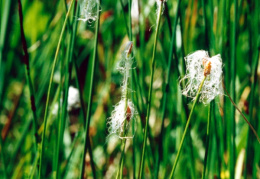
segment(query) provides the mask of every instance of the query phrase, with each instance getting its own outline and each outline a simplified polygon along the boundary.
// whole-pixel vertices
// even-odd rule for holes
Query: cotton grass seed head
[[[81,21],[87,22],[85,21],[91,22],[95,21],[97,18],[97,13],[99,9],[98,8],[99,1],[97,0],[81,0],[80,3],[80,11],[81,17],[77,19],[79,20],[83,20]]]
[[[108,136],[115,134],[116,135],[120,138],[129,138],[133,137],[132,135],[132,131],[130,130],[128,130],[132,124],[135,124],[136,116],[137,116],[137,112],[134,105],[131,101],[132,100],[128,100],[127,105],[127,109],[125,103],[125,99],[121,99],[119,103],[117,104],[112,112],[111,117],[107,119],[109,120],[107,122],[109,134]],[[125,133],[126,131],[126,135],[124,135]]]
[[[207,104],[211,101],[217,96],[221,94],[223,94],[222,79],[222,60],[220,55],[219,54],[210,58],[207,52],[203,50],[199,50],[185,57],[186,67],[186,74],[183,79],[180,80],[186,82],[185,88],[182,90],[182,94],[188,97],[195,99],[195,97],[198,91],[200,85],[205,76],[207,77],[205,81],[201,90],[200,95],[199,101],[205,103],[203,104]]]
[[[162,14],[159,14],[159,11],[161,3],[162,3],[163,8],[162,12],[163,14],[164,8],[164,3],[167,1],[165,0],[156,0],[156,6],[157,4],[156,12],[157,16]]]

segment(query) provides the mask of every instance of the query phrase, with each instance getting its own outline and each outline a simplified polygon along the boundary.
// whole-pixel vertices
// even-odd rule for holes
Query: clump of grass
[[[4,178],[78,178],[90,177],[97,178],[111,177],[124,178],[163,178],[171,173],[174,178],[209,178],[220,177],[231,178],[239,176],[257,178],[257,173],[260,154],[259,150],[258,137],[260,127],[258,110],[259,102],[257,71],[259,56],[258,9],[259,1],[254,3],[231,1],[217,3],[182,0],[170,1],[159,0],[151,1],[123,0],[117,1],[77,0],[23,3],[19,1],[15,3],[8,1],[0,1],[0,128],[1,132],[0,145],[0,176]],[[122,39],[131,41],[126,44],[117,68],[122,74],[114,73],[113,59],[122,52],[117,50]],[[76,86],[75,95],[71,101],[71,86]],[[205,49],[209,52],[200,50],[193,54],[185,55],[198,49]],[[219,95],[224,95],[219,101],[214,99]],[[193,106],[186,105],[191,98]],[[250,128],[241,121],[242,116]],[[210,58],[210,54],[222,54]],[[172,158],[176,168],[172,170]],[[241,115],[233,113],[236,108]],[[186,61],[187,68],[186,75],[184,65]],[[130,52],[132,48],[136,55]],[[182,81],[177,80],[181,75]],[[43,136],[41,140],[37,135]],[[117,101],[116,96],[121,96]]]
[[[75,0],[73,0],[70,6],[66,15],[65,21],[64,21],[60,36],[57,47],[53,64],[50,78],[48,90],[46,104],[44,116],[44,127],[42,135],[41,148],[40,156],[39,171],[39,176],[42,177],[43,177],[42,169],[43,165],[44,152],[45,148],[45,138],[47,119],[48,115],[50,94],[52,86],[52,84],[54,73],[55,68],[57,61],[60,48],[61,43],[65,29],[67,21],[68,21],[69,15],[70,13]]]

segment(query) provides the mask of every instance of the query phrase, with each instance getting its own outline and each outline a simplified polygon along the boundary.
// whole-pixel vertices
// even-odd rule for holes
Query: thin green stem
[[[252,165],[253,165],[253,174],[252,178],[256,178],[257,177],[257,173],[258,169],[257,164],[260,160],[260,154],[259,147],[259,143],[255,142],[254,143],[254,157]],[[258,127],[255,129],[259,132],[257,133],[260,134],[260,123],[259,118],[260,120],[260,116],[259,112],[257,116],[256,114],[256,118],[258,118],[258,121],[255,126]],[[260,59],[260,37],[258,34],[258,59]],[[255,82],[254,80],[255,86],[257,83],[257,68],[255,70],[254,76]],[[259,109],[260,99],[258,98],[258,99],[254,106],[255,106],[256,109]],[[260,80],[258,80],[258,95],[259,97],[260,91],[260,87],[259,89],[260,84]],[[259,9],[260,5],[259,1],[256,5],[258,14],[259,14]],[[253,105],[253,101],[252,104],[252,108],[251,106],[250,111],[252,111],[252,113],[249,114],[252,114],[253,112]],[[257,65],[259,64],[259,60],[257,63],[258,63],[255,67],[259,66]],[[252,89],[252,88],[250,89],[254,91],[256,89]],[[251,94],[252,99],[254,95]],[[253,114],[251,119],[252,121],[253,119]],[[258,29],[258,33],[259,31],[260,29]],[[260,20],[259,17],[258,20]]]
[[[191,111],[190,112],[189,117],[186,124],[183,135],[182,136],[182,137],[179,148],[177,154],[172,170],[170,176],[170,178],[173,178],[174,172],[176,168],[178,161],[182,148],[184,140],[185,139],[188,128],[193,112],[194,109],[198,100],[199,96],[201,90],[203,85],[206,78],[206,76],[205,76],[199,87],[199,88],[194,101],[192,107]]]
[[[237,0],[234,0],[234,17],[232,33],[231,50],[231,65],[230,63],[231,69],[231,79],[230,84],[231,98],[235,100],[236,99],[235,88],[236,68],[236,36],[237,16]],[[235,108],[231,103],[231,108],[230,117],[231,117],[229,121],[230,125],[229,126],[230,137],[229,138],[229,168],[230,178],[234,178],[235,162],[236,157],[234,156],[236,155],[235,150]]]
[[[123,2],[124,1],[120,0],[120,3],[122,8],[124,19],[126,26],[126,30],[128,35],[129,33],[129,29],[127,25],[127,21],[126,16],[124,11],[124,7]],[[130,14],[131,16],[131,12],[130,10]],[[130,35],[129,38],[130,40]],[[130,27],[131,29],[131,26]]]
[[[259,50],[257,45],[256,48],[252,48],[253,44],[252,45],[253,37],[253,27],[258,33],[259,31],[258,24],[256,24],[252,22],[250,27],[250,24],[249,27],[250,37],[251,45],[251,51],[249,51],[249,58],[253,56],[253,60],[251,64],[251,70],[252,80],[250,86],[251,86],[249,102],[249,122],[253,124],[251,125],[257,126],[257,120],[254,120],[253,111],[254,107],[256,106],[254,102],[255,102],[255,93],[257,81],[257,69],[259,61]],[[247,137],[247,142],[245,159],[245,163],[244,178],[247,178],[247,174],[249,173],[248,169],[251,168],[250,166],[252,166],[253,170],[254,171],[258,163],[254,163],[255,159],[255,155],[257,155],[257,151],[251,152],[254,148],[254,144],[253,135],[251,131],[249,130]],[[255,15],[256,22],[258,19],[258,15],[259,13],[257,9],[257,4],[253,4],[249,6],[250,8],[250,16],[253,20],[254,13]],[[254,57],[253,52],[256,52]],[[260,40],[260,36],[259,35],[258,40]],[[254,162],[252,164],[251,160],[252,161]],[[254,172],[252,172],[253,174],[254,176]]]
[[[119,164],[119,169],[117,175],[116,179],[117,177],[117,179],[122,178],[123,168],[124,158],[125,150],[126,142],[126,138],[124,138],[122,142],[122,145],[121,156]],[[124,109],[125,113],[125,117],[127,114],[128,98],[128,89],[126,86],[125,90],[126,88],[125,92],[124,97],[125,95],[125,107]],[[124,128],[123,130],[125,134],[124,135],[125,137],[126,133],[126,120],[124,123]],[[126,77],[125,79],[126,81],[126,85],[128,82],[128,77]]]
[[[237,106],[233,100],[232,100],[231,96],[226,89],[224,85],[223,86],[224,90],[226,93],[231,102],[232,106],[239,112],[249,126],[256,137],[259,143],[260,143],[260,139],[257,133],[254,128],[250,123],[242,112]]]
[[[147,142],[147,134],[149,122],[150,112],[151,105],[152,91],[153,80],[155,68],[155,57],[157,42],[159,29],[161,18],[162,10],[164,1],[160,1],[158,14],[157,18],[157,22],[155,36],[153,51],[152,58],[152,63],[151,74],[149,90],[148,100],[147,105],[148,105],[147,108],[146,122],[144,136],[143,143],[143,147],[141,159],[140,165],[139,176],[138,178],[141,179],[142,177],[144,165],[145,154]]]
[[[194,156],[194,149],[193,145],[191,141],[192,141],[190,133],[190,127],[187,132],[188,132],[188,137],[189,149],[191,161],[191,166],[194,166],[192,167],[191,168],[191,175],[192,179],[196,179],[197,178],[196,175],[195,161]],[[181,52],[184,59],[185,54],[184,37],[184,27],[182,15],[181,11],[179,11],[179,16],[181,36]],[[181,101],[183,108],[182,106],[182,111],[184,108],[184,119],[187,119],[187,117],[189,114],[189,110],[187,105],[187,98],[186,98],[182,95]],[[184,61],[182,60],[177,63],[177,60],[175,66],[176,65],[177,67],[180,62],[181,64],[181,70],[177,70],[178,76],[182,77],[184,76],[183,73],[185,70],[185,68]],[[181,84],[181,89],[183,89],[185,85],[183,80]],[[177,59],[177,57],[175,58]]]
[[[128,0],[128,16],[129,20],[128,21],[129,33],[128,37],[129,35],[129,40],[132,41],[132,19],[131,12],[132,4],[132,0]],[[133,157],[132,156],[133,166],[133,178],[135,178],[135,171],[136,167],[135,162],[136,164],[135,160],[136,156],[135,149],[135,141],[133,137],[132,143],[133,141],[132,148],[133,153],[132,151]],[[134,74],[136,74],[136,70],[132,70],[131,77],[132,75],[131,82],[131,89],[135,89],[133,88],[134,84]],[[134,136],[135,128],[135,124],[134,126],[135,121],[133,119],[132,121],[132,133]],[[133,93],[132,93],[131,97],[134,102],[134,98]],[[124,158],[122,162],[123,164],[124,162]],[[123,170],[123,166],[122,169],[120,170]]]
[[[123,166],[124,156],[126,143],[126,139],[124,138],[122,142],[121,156],[119,164],[119,168],[117,174],[116,179],[122,178]]]
[[[76,19],[75,23],[73,20],[70,26],[68,21],[67,25],[68,23],[68,31],[70,32],[68,36],[69,41],[68,44],[68,49],[66,55],[66,60],[65,62],[66,66],[64,84],[64,90],[62,100],[63,98],[62,110],[61,117],[60,115],[59,122],[59,128],[57,144],[56,160],[55,164],[54,168],[55,167],[54,171],[56,171],[56,178],[61,178],[60,167],[60,152],[62,145],[64,132],[65,128],[67,113],[68,97],[68,93],[71,76],[72,62],[72,57],[74,46],[75,38],[77,27],[78,22]],[[78,8],[77,7],[77,3],[74,3],[74,6],[72,14],[74,14]],[[61,82],[60,85],[62,84]]]
[[[11,26],[12,25],[8,25],[11,23],[10,18],[9,18],[12,12],[11,9],[14,9],[11,7],[16,5],[17,4],[10,2],[12,1],[5,1],[4,5],[2,4],[1,3],[2,7],[0,8],[4,11],[1,11],[0,32],[0,80],[0,108],[2,109],[3,102],[2,101],[3,89],[5,80],[4,76],[5,72],[5,61],[3,60],[7,54],[5,52],[8,47],[6,44],[8,37],[8,33],[7,33]]]
[[[123,97],[125,101],[124,111],[125,115],[124,115],[127,119],[128,98],[128,84],[130,69],[129,70],[126,63],[125,65],[125,71],[124,76],[123,89],[125,89],[124,92]],[[120,160],[118,173],[116,178],[122,178],[123,168],[124,160],[125,150],[126,142],[126,138],[123,138],[122,145],[121,156]],[[129,42],[131,43],[129,47],[128,44],[126,47],[128,51],[129,52],[125,55],[127,56],[126,59],[127,60],[131,59],[132,43],[133,42]],[[127,120],[124,121],[123,132],[123,137],[127,137],[126,136],[128,129],[126,129]],[[125,62],[127,63],[129,62]]]
[[[7,175],[5,161],[5,157],[3,151],[3,146],[2,137],[0,134],[0,147],[1,159],[3,170],[3,178],[6,179],[8,178]]]
[[[39,169],[39,177],[42,178],[42,171],[44,154],[45,140],[44,141],[45,137],[46,129],[47,119],[49,106],[50,92],[51,90],[54,73],[55,67],[58,59],[58,55],[60,48],[61,43],[63,35],[65,30],[66,24],[68,20],[69,15],[75,0],[73,0],[66,15],[65,21],[64,21],[63,25],[59,39],[57,47],[53,64],[50,78],[48,90],[47,95],[46,105],[45,109],[44,120],[44,127],[42,135],[41,148],[40,160]]]
[[[208,114],[207,127],[207,131],[206,142],[206,146],[204,160],[204,167],[202,177],[202,179],[205,179],[205,176],[207,179],[206,175],[207,165],[208,151],[209,147],[210,133],[210,129],[211,115],[213,114],[211,114],[213,103],[213,101],[211,101],[209,106],[208,109]]]
[[[92,64],[91,71],[90,81],[89,88],[88,104],[87,111],[87,119],[85,128],[84,143],[84,148],[81,166],[81,179],[85,178],[84,177],[85,169],[85,158],[87,150],[87,139],[89,135],[89,128],[91,113],[92,103],[93,85],[95,71],[95,67],[97,56],[98,37],[99,29],[99,25],[100,17],[99,19],[100,13],[100,0],[97,4],[97,16],[95,32],[94,43],[93,56],[91,64]],[[95,174],[93,174],[93,177],[95,177]],[[92,167],[92,171],[93,173],[93,169]]]
[[[33,179],[34,177],[34,173],[36,172],[38,163],[37,164],[39,156],[39,151],[38,153],[37,151],[36,156],[33,163],[33,167],[31,172],[30,179]]]
[[[116,179],[121,178],[122,178],[123,170],[124,161],[125,149],[126,143],[126,139],[124,138],[122,142],[123,146],[122,145],[121,156],[119,165],[119,169],[117,175]],[[128,9],[129,17],[129,25],[127,29],[130,42],[132,39],[132,35],[131,18],[131,0],[128,0]],[[128,98],[128,88],[126,85],[125,90],[126,88],[125,93],[123,96],[125,96],[125,115],[127,115]],[[127,86],[128,82],[128,79],[129,75],[125,75],[125,83]],[[126,122],[125,120],[124,126],[124,130],[123,130],[126,135]],[[128,54],[130,59],[131,54]],[[123,6],[122,2],[121,0],[122,8]],[[129,71],[126,71],[126,73],[129,73]],[[124,16],[125,18],[125,15]]]
[[[169,82],[172,66],[173,53],[176,53],[176,50],[174,50],[176,35],[176,30],[179,14],[180,8],[180,4],[181,0],[178,0],[176,10],[177,8],[174,20],[173,32],[172,34],[170,46],[168,62],[167,73],[165,84],[164,94],[163,98],[162,107],[162,117],[161,130],[159,138],[159,141],[160,143],[158,147],[159,147],[158,153],[159,151],[159,160],[157,160],[156,169],[156,178],[158,178],[160,165],[160,161],[164,160],[163,159],[163,141],[164,123],[166,107],[167,97],[169,90]],[[177,68],[177,67],[178,66],[174,67]],[[176,60],[177,62],[177,59]]]
[[[73,58],[73,63],[75,67],[76,73],[76,83],[79,90],[80,102],[83,114],[83,123],[85,127],[86,125],[86,109],[85,104],[83,98],[82,88],[80,87],[79,76],[78,71],[79,73],[79,69],[76,62],[75,58]],[[91,170],[92,169],[93,178],[96,178],[95,164],[93,158],[91,145],[89,136],[88,135],[87,141],[87,145],[89,153],[90,159]]]
[[[131,10],[132,0],[128,0],[128,15],[129,21],[128,19],[129,26],[128,24],[129,30],[129,34],[128,32],[129,36],[129,40],[132,41],[132,23],[131,14]]]

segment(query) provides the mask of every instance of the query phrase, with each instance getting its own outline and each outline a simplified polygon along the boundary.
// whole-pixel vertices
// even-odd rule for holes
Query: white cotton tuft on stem
[[[127,108],[125,111],[125,100],[123,97],[118,104],[117,104],[112,112],[111,116],[108,120],[107,124],[109,125],[108,132],[109,130],[109,135],[115,134],[120,138],[128,138],[133,137],[132,134],[127,134],[130,133],[131,133],[131,131],[125,133],[125,130],[128,130],[132,123],[132,120],[135,120],[137,112],[134,105],[131,101],[132,100],[128,100],[127,104]]]
[[[132,48],[133,44],[130,40],[126,45],[123,52],[122,53],[120,62],[118,64],[117,68],[123,75],[123,80],[121,88],[122,94],[121,101],[117,104],[112,112],[110,119],[109,117],[107,122],[108,126],[109,136],[113,134],[117,135],[120,138],[132,138],[133,136],[130,130],[128,130],[131,125],[135,124],[135,120],[137,113],[137,112],[134,105],[130,99],[128,99],[128,93],[130,90],[128,87],[128,83],[130,76],[130,70],[132,69],[133,59],[131,56]]]
[[[86,21],[91,22],[96,21],[97,17],[97,12],[99,11],[98,7],[99,1],[97,0],[81,0],[80,3],[80,11],[81,17],[77,19],[86,22]]]
[[[167,1],[165,0],[156,0],[157,7],[156,12],[157,16],[162,15],[158,13],[160,13],[159,9],[160,9],[161,2],[162,3],[163,9],[161,13],[163,14],[164,10],[164,3]],[[158,18],[157,17],[157,19],[158,19]]]
[[[222,66],[223,68],[221,56],[219,54],[210,58],[207,52],[203,50],[199,50],[185,57],[186,67],[186,74],[183,79],[180,80],[186,82],[185,88],[182,90],[182,94],[188,97],[190,97],[194,99],[196,95],[200,85],[204,77],[207,76],[201,91],[199,101],[205,103],[203,104],[207,104],[211,102],[216,96],[221,95],[223,94],[222,79]]]

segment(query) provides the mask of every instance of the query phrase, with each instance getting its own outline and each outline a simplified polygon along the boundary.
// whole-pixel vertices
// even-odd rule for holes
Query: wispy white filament
[[[186,84],[184,89],[182,90],[182,94],[188,97],[195,99],[195,97],[198,91],[200,85],[204,77],[204,68],[203,61],[207,60],[207,61],[211,62],[211,68],[210,73],[207,77],[203,85],[200,95],[199,101],[205,103],[203,104],[207,104],[217,96],[221,94],[223,94],[222,79],[222,60],[220,55],[219,54],[210,58],[207,52],[203,50],[199,50],[185,57],[186,67],[186,74],[182,80],[181,78],[181,81],[185,80]]]
[[[83,20],[81,21],[87,22],[85,21],[91,22],[95,21],[97,18],[97,14],[98,10],[99,10],[97,6],[99,3],[99,1],[97,0],[81,0],[80,7],[80,11],[81,17],[77,19],[79,20]]]
[[[112,134],[116,134],[119,138],[126,138],[133,137],[129,129],[129,125],[130,127],[135,121],[136,116],[137,112],[134,105],[129,98],[128,100],[127,98],[127,94],[130,90],[128,87],[128,83],[130,75],[130,71],[132,68],[133,60],[130,54],[131,54],[132,46],[132,42],[128,42],[126,45],[124,50],[121,55],[121,59],[119,63],[118,64],[117,68],[123,75],[123,80],[121,88],[122,90],[122,96],[120,102],[117,104],[112,112],[110,119],[109,117],[107,122],[108,126],[109,136]]]
[[[114,110],[113,110],[110,118],[108,118],[108,122],[107,122],[109,126],[108,131],[109,131],[109,135],[114,134],[121,138],[128,137],[132,137],[131,134],[124,136],[124,130],[128,130],[129,126],[131,126],[132,122],[133,119],[134,121],[137,113],[135,109],[134,104],[130,101],[132,100],[128,100],[127,105],[127,112],[125,109],[125,100],[126,99],[122,98],[119,103],[115,106]],[[125,124],[126,121],[126,126]]]
[[[163,14],[164,8],[164,3],[167,1],[165,0],[156,0],[157,7],[156,12],[157,16],[162,14],[158,14],[160,13],[159,12],[159,11],[161,3],[162,1],[162,7],[163,5],[162,9],[163,8],[162,12]]]

